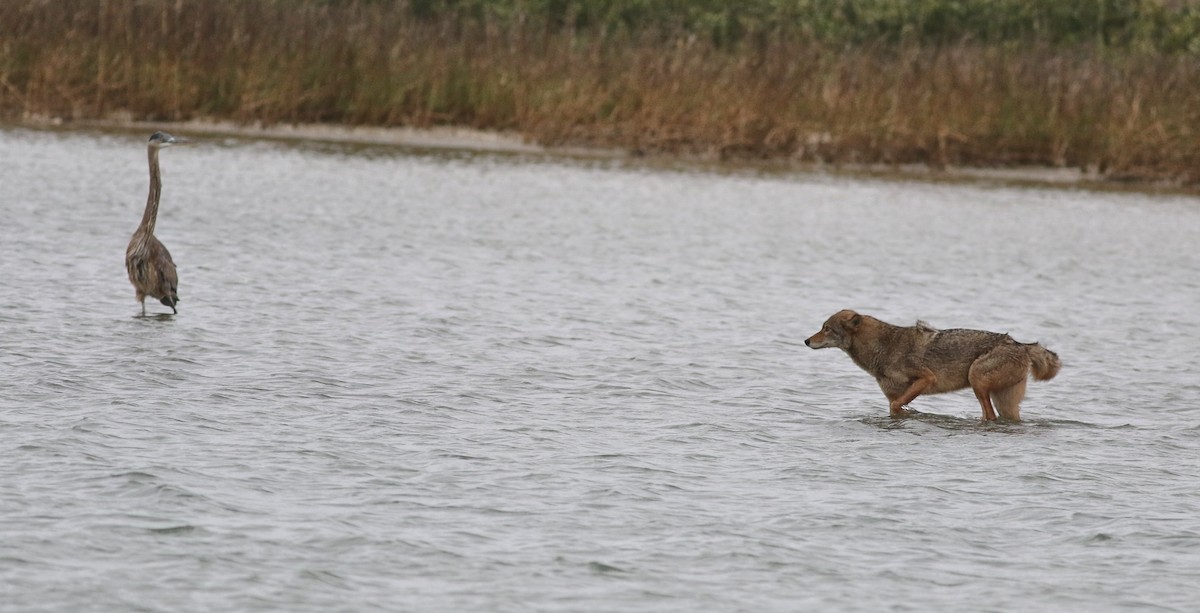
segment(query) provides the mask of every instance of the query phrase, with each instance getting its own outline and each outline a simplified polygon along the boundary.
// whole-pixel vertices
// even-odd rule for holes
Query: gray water
[[[180,313],[152,303],[142,318],[123,269],[123,252],[145,204],[145,134],[58,133],[6,128],[0,134],[0,608],[6,611],[1017,611],[1193,611],[1200,601],[1200,202],[1188,197],[639,167],[615,163],[212,139],[162,152],[165,192],[157,232],[180,266]],[[802,341],[841,308],[854,308],[895,323],[992,329],[1053,348],[1065,363],[1057,380],[1030,384],[1020,424],[984,424],[970,391],[917,399],[918,417],[893,421],[875,383],[838,350],[812,351]]]

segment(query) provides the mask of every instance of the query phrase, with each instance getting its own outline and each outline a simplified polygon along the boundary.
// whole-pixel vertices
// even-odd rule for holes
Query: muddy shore
[[[615,161],[629,164],[711,171],[753,171],[773,173],[810,173],[941,182],[971,182],[1107,190],[1184,193],[1193,194],[1196,190],[1164,182],[1117,182],[1080,169],[1027,166],[998,168],[949,166],[936,168],[921,164],[822,164],[791,159],[749,160],[722,160],[714,156],[671,154],[644,154],[612,148],[542,146],[531,142],[519,133],[481,130],[461,127],[397,128],[316,124],[260,125],[221,121],[148,122],[123,119],[66,121],[54,119],[28,118],[8,125],[37,129],[72,130],[94,130],[108,132],[150,132],[164,130],[200,138],[215,137],[394,147],[421,150],[461,151]]]

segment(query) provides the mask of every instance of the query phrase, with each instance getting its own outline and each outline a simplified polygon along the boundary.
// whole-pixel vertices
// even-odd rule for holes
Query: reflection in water
[[[173,321],[176,315],[173,313],[149,313],[143,314],[139,313],[133,316],[133,319],[143,321]]]
[[[965,432],[1020,434],[1029,434],[1052,428],[1099,428],[1092,424],[1070,420],[1038,419],[1025,419],[1019,422],[1013,422],[1000,418],[991,422],[986,422],[975,416],[969,417],[915,412],[899,419],[885,415],[865,417],[860,419],[862,423],[886,430],[904,430],[920,432],[926,432],[929,426],[945,430]]]
[[[144,134],[97,135],[0,130],[0,373],[0,441],[8,451],[0,475],[5,603],[14,610],[363,610],[781,610],[991,609],[1189,610],[1200,597],[1192,572],[1200,526],[1200,388],[1194,384],[1200,334],[1200,208],[1186,198],[851,180],[819,176],[716,175],[468,154],[425,156],[394,150],[307,149],[233,140],[203,142],[171,160],[159,229],[187,279],[186,311],[139,318],[121,263],[130,218],[144,204]],[[842,355],[813,353],[801,343],[829,314],[845,307],[939,327],[984,327],[1043,342],[1064,359],[1057,379],[1029,389],[1021,424],[983,424],[970,392],[916,399],[914,417],[893,421],[875,385]]]

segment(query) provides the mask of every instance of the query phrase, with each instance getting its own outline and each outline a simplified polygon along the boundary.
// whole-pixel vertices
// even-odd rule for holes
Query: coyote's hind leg
[[[1023,378],[1018,383],[1010,387],[992,391],[992,398],[1001,417],[1011,421],[1020,421],[1020,404],[1024,397],[1026,390],[1027,379]]]
[[[992,399],[994,394],[1001,416],[1015,421],[1019,420],[1019,403],[1024,394],[1024,383],[1028,375],[1030,365],[1027,351],[1014,343],[1007,343],[994,348],[974,361],[968,372],[968,380],[981,406],[984,420],[989,422],[997,418]]]
[[[996,413],[988,393],[977,386],[974,386],[973,389],[982,409],[982,419],[985,421],[992,421],[996,419]]]

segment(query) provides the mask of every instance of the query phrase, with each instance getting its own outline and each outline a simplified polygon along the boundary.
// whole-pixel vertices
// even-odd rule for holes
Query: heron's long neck
[[[150,184],[148,197],[142,221],[137,231],[149,234],[153,234],[155,226],[161,193],[161,182],[157,147],[148,147],[148,154],[150,177]]]

